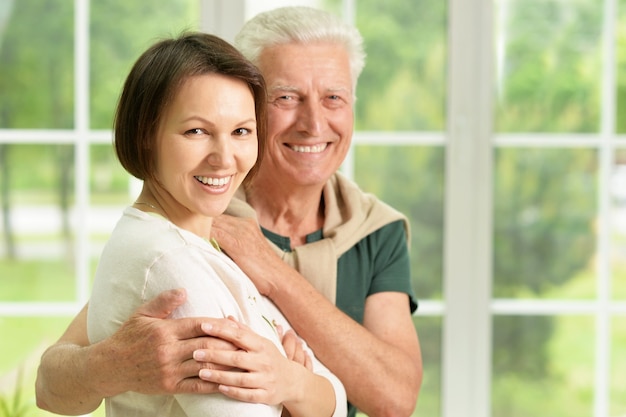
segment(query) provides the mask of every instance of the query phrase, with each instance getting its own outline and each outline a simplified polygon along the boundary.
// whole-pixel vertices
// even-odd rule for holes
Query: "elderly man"
[[[421,351],[410,313],[417,307],[412,297],[407,244],[408,224],[404,216],[357,187],[337,172],[349,149],[353,131],[353,108],[357,79],[365,61],[359,32],[331,14],[307,7],[287,7],[260,14],[245,24],[234,42],[244,55],[259,67],[266,80],[269,95],[268,142],[259,173],[249,188],[230,206],[229,214],[214,221],[214,234],[224,251],[249,275],[261,293],[273,301],[322,362],[344,383],[349,401],[349,415],[355,415],[357,408],[370,416],[407,416],[413,413],[422,379]],[[58,342],[43,355],[37,382],[38,406],[58,413],[81,414],[97,408],[103,397],[131,390],[146,393],[179,392],[208,393],[217,391],[210,377],[212,351],[225,347],[224,342],[203,336],[203,327],[212,320],[208,318],[164,320],[170,312],[185,301],[185,291],[170,291],[142,307],[113,337],[90,346],[85,329],[86,306]],[[292,335],[283,340],[287,351],[298,356],[297,341]]]

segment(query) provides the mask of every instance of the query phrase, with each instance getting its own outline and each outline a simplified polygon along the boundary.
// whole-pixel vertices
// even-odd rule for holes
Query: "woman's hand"
[[[277,330],[287,357],[289,359],[304,366],[309,370],[313,371],[312,359],[308,351],[304,347],[304,342],[291,328],[285,333],[281,325],[275,324]]]
[[[280,404],[297,399],[304,394],[302,381],[310,371],[305,366],[307,361],[301,345],[297,348],[298,342],[293,341],[297,336],[291,334],[287,337],[293,357],[297,358],[301,363],[289,359],[268,339],[254,332],[247,326],[232,319],[236,326],[220,323],[207,324],[203,329],[207,335],[225,340],[240,348],[236,351],[211,349],[204,351],[203,362],[210,362],[216,365],[221,365],[221,369],[204,369],[199,372],[200,379],[218,384],[219,391],[230,397],[241,401],[263,403],[272,405]],[[226,368],[237,368],[230,370]]]

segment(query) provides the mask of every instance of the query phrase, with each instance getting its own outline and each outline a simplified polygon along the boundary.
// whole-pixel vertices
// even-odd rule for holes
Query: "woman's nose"
[[[210,142],[210,146],[207,157],[208,162],[213,166],[221,167],[228,166],[234,161],[234,155],[232,145],[229,138],[225,138],[220,136],[220,137],[213,138]]]

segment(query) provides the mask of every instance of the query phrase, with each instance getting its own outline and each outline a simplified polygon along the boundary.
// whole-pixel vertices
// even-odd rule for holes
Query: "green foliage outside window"
[[[494,151],[494,290],[493,297],[520,298],[592,299],[596,296],[594,283],[595,223],[597,212],[597,152],[587,149],[538,149],[515,147]],[[602,3],[593,0],[507,1],[506,53],[496,65],[498,77],[495,89],[495,132],[536,132],[597,133],[601,119],[600,98]],[[363,131],[444,131],[446,126],[447,8],[446,1],[358,0],[356,22],[366,41],[367,65],[358,84],[355,129]],[[0,129],[72,129],[74,125],[74,2],[63,0],[13,0],[0,4],[11,5],[6,27],[0,27]],[[588,318],[576,319],[547,316],[524,318],[507,316],[494,318],[493,386],[493,417],[547,415],[536,397],[549,389],[559,401],[550,402],[552,417],[588,416],[593,380],[572,381],[570,368],[587,378],[589,367],[563,341],[584,345],[583,353],[592,348],[584,340],[593,340],[594,327]],[[412,266],[414,286],[419,299],[442,299],[444,178],[445,148],[433,146],[394,146],[362,145],[355,148],[355,177],[364,189],[373,192],[409,216],[412,228]],[[197,19],[196,2],[179,0],[158,3],[111,0],[90,2],[90,129],[110,130],[113,112],[124,77],[139,53],[157,38],[195,27]],[[70,208],[73,197],[73,145],[0,145],[0,178],[3,205],[34,203]],[[65,300],[74,296],[71,273],[62,262],[21,262],[0,258],[2,299]],[[117,204],[128,196],[128,177],[116,162],[108,143],[90,147],[90,184],[92,205]],[[425,383],[418,408],[419,415],[439,416],[441,320],[416,317],[426,366]],[[626,13],[622,13],[617,26],[618,58],[618,114],[624,114],[626,88]],[[18,335],[15,340],[40,352],[31,335],[22,334],[18,322],[0,318],[0,326]],[[624,357],[623,328],[615,324],[615,364]],[[10,355],[22,348],[12,347],[12,351],[0,358],[0,372],[20,366]],[[613,391],[613,415],[626,413],[626,402]],[[54,319],[55,333],[58,337],[68,320]],[[617,131],[626,133],[626,118],[616,117]],[[614,373],[612,387],[624,386],[622,374]],[[616,291],[626,294],[616,279]],[[55,337],[47,334],[45,343],[52,343]],[[41,241],[60,237],[38,236]],[[497,13],[505,1],[497,1]],[[567,402],[570,391],[576,398]],[[18,241],[34,237],[17,236]]]
[[[6,27],[0,27],[0,89],[2,97],[0,101],[0,128],[25,129],[69,129],[73,127],[74,66],[73,44],[74,40],[73,25],[73,2],[47,0],[43,1],[21,0],[9,0],[3,3],[3,13],[8,14],[7,19],[0,21]]]
[[[517,147],[494,149],[493,264],[493,294],[494,298],[588,300],[596,298],[595,254],[598,207],[598,153],[595,149]],[[521,1],[494,1],[495,27],[503,47],[496,52],[494,96],[495,133],[598,133],[600,128],[601,100],[603,2],[588,0],[565,2],[549,0]],[[355,19],[366,41],[367,65],[359,82],[356,115],[356,130],[377,131],[443,130],[445,126],[446,50],[446,2],[416,1],[412,2],[359,0]],[[593,390],[593,320],[583,317],[578,328],[570,324],[577,320],[547,315],[525,319],[516,317],[493,317],[493,417],[538,415],[587,416],[591,414]],[[412,225],[412,274],[419,299],[442,297],[443,210],[445,149],[435,147],[362,145],[355,148],[355,177],[361,185],[409,215]],[[619,63],[618,82],[618,114],[623,114],[626,41],[623,16],[616,24]],[[431,340],[422,336],[427,377],[439,371],[431,365]],[[614,416],[626,408],[618,389],[612,388]],[[441,411],[428,402],[418,404],[418,415],[435,415]],[[421,397],[436,396],[438,388],[426,381]],[[622,273],[616,270],[614,291],[623,291]],[[551,391],[553,402],[535,401],[538,393]],[[575,339],[575,331],[582,331],[574,349],[558,341]],[[617,117],[617,131],[624,133],[624,118]],[[430,335],[417,318],[416,328]],[[617,344],[616,358],[625,352]],[[574,352],[587,352],[582,361]]]

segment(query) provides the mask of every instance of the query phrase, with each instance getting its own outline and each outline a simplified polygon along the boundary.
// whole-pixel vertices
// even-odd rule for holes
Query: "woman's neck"
[[[147,180],[140,194],[133,205],[137,209],[147,212],[152,212],[162,216],[180,228],[187,230],[203,238],[209,239],[213,218],[192,212],[177,201],[166,191],[152,185]]]

